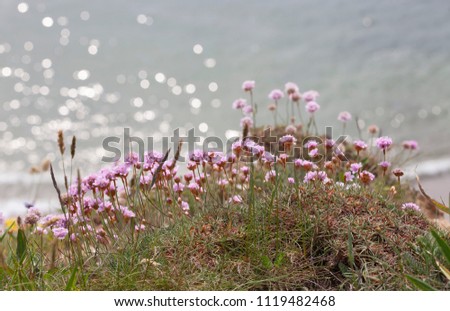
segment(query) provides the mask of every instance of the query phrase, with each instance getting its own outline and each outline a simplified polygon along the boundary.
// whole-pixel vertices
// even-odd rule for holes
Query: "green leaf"
[[[284,253],[278,253],[274,261],[274,265],[277,267],[280,267],[282,264],[285,257]]]
[[[76,276],[78,269],[78,268],[76,265],[72,271],[71,275],[66,286],[65,291],[70,291],[74,289],[74,286],[76,282]]]
[[[441,270],[442,272],[449,281],[450,281],[450,270],[443,266],[440,262],[436,260],[436,262],[438,266]]]
[[[355,264],[353,246],[353,236],[351,231],[349,228],[348,235],[348,239],[347,243],[348,247],[348,259],[349,263],[353,269],[354,267],[355,269]]]
[[[446,259],[448,264],[450,264],[450,247],[447,243],[447,242],[442,239],[436,231],[432,230],[431,229],[431,233],[436,241],[439,247]]]
[[[269,257],[267,255],[263,255],[261,258],[262,265],[267,269],[269,269],[273,267],[273,264]]]
[[[442,211],[450,215],[450,208],[441,203],[440,203],[437,201],[433,199],[432,200],[433,204]]]
[[[436,289],[430,285],[423,281],[410,275],[406,275],[406,278],[417,288],[423,291],[436,291]]]
[[[17,239],[17,243],[16,254],[18,259],[20,263],[22,263],[25,257],[27,248],[27,242],[24,230],[19,228],[18,230]]]

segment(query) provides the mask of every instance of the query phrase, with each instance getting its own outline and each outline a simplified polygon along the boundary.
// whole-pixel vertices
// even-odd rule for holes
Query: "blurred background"
[[[389,0],[367,1],[338,0],[316,1],[223,0],[219,1],[194,0],[136,1],[36,0],[30,1],[0,0],[0,210],[11,212],[22,209],[24,201],[33,201],[38,193],[42,204],[50,207],[53,197],[45,196],[49,176],[27,176],[31,165],[40,163],[45,157],[57,159],[56,130],[63,129],[67,137],[75,133],[78,141],[76,166],[86,173],[100,165],[99,160],[103,154],[102,140],[110,135],[122,136],[124,127],[130,127],[132,135],[145,138],[151,136],[157,142],[164,136],[170,136],[174,128],[185,130],[195,127],[197,135],[226,137],[233,136],[239,128],[240,114],[230,108],[233,100],[245,96],[240,87],[244,80],[256,80],[255,99],[260,108],[258,124],[271,122],[272,118],[266,107],[269,102],[267,95],[274,88],[284,88],[284,83],[290,81],[297,83],[302,91],[313,89],[320,92],[317,120],[322,129],[327,125],[342,129],[336,118],[340,111],[347,110],[359,118],[361,127],[376,124],[397,142],[407,139],[417,139],[421,147],[421,158],[416,163],[418,171],[425,176],[446,173],[450,167],[450,133],[448,129],[450,104],[450,2],[441,0]],[[447,196],[450,180],[447,175],[430,184],[435,196]],[[350,126],[350,134],[356,134],[355,123]],[[35,190],[37,183],[44,185]]]

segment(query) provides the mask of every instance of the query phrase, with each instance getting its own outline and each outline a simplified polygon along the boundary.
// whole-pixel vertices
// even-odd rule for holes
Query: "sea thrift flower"
[[[309,101],[306,105],[305,107],[307,112],[311,113],[312,114],[319,110],[320,109],[320,105],[314,101]]]
[[[332,139],[326,139],[325,142],[325,147],[328,149],[334,148],[332,147],[335,145],[335,141]]]
[[[239,195],[234,195],[233,197],[229,199],[229,202],[235,204],[239,204],[243,202],[242,197]]]
[[[245,81],[244,81],[242,85],[242,89],[247,92],[249,92],[253,90],[255,86],[255,81],[249,80]]]
[[[308,150],[312,150],[317,148],[319,144],[317,141],[313,140],[310,140],[304,144],[304,147],[308,149]]]
[[[302,96],[299,92],[294,92],[289,95],[290,99],[294,102],[299,102],[301,100]]]
[[[288,125],[285,129],[285,131],[286,133],[291,135],[296,133],[297,129],[294,125],[290,124],[292,125]]]
[[[180,205],[181,209],[183,210],[186,215],[187,215],[189,210],[190,210],[189,204],[187,202],[183,201],[182,201]]]
[[[303,92],[303,97],[307,102],[314,101],[315,101],[320,95],[317,91],[311,90],[304,93]]]
[[[279,89],[275,89],[271,91],[268,96],[269,98],[275,101],[277,101],[284,97],[284,93],[280,90]]]
[[[245,117],[244,117],[240,120],[240,124],[242,128],[246,127],[250,128],[253,127],[253,122],[252,118],[251,118],[247,116]]]
[[[62,240],[66,237],[68,233],[68,229],[60,227],[55,227],[57,228],[53,228],[52,231],[54,235],[57,239]]]
[[[135,217],[136,216],[134,212],[130,211],[127,207],[121,207],[121,209],[123,216],[125,220],[128,220]]]
[[[199,195],[201,191],[201,188],[197,183],[193,182],[195,183],[190,183],[188,186],[188,188],[194,196],[198,196]]]
[[[366,171],[362,171],[359,175],[359,177],[362,183],[367,185],[368,184],[374,180],[375,176],[371,173],[365,170]]]
[[[402,204],[401,208],[405,210],[407,209],[411,209],[417,211],[421,210],[420,209],[420,208],[417,204],[410,202],[408,203],[406,203]]]
[[[350,171],[355,174],[362,168],[362,164],[360,163],[352,163],[350,166]]]
[[[383,161],[378,164],[385,172],[391,165],[391,163],[387,161]]]
[[[295,179],[291,177],[288,177],[288,183],[291,184],[295,184]]]
[[[303,160],[301,159],[296,159],[294,162],[295,169],[296,167],[297,169],[302,167],[303,163]]]
[[[317,172],[315,171],[311,171],[307,172],[304,178],[304,183],[308,183],[312,181],[315,181],[317,177]]]
[[[179,183],[175,183],[173,186],[173,191],[179,194],[181,194],[183,191],[185,186],[183,185],[185,184]]]
[[[353,142],[354,147],[355,149],[358,153],[363,150],[366,150],[368,146],[367,145],[365,142],[360,140],[357,140]]]
[[[253,108],[249,105],[247,105],[243,107],[242,110],[244,114],[248,116],[253,114]]]
[[[319,153],[318,149],[313,149],[308,152],[309,157],[314,158],[318,156],[319,154]]]
[[[404,149],[407,149],[414,150],[418,149],[418,145],[417,141],[411,140],[407,140],[409,141],[404,141],[402,144]]]
[[[271,181],[269,182],[274,182],[276,177],[276,171],[274,170],[270,170],[272,171],[267,172],[265,176],[265,181],[267,182]]]
[[[289,95],[290,95],[297,92],[297,93],[299,92],[299,88],[298,87],[295,83],[289,82],[285,84],[285,92]]]
[[[280,138],[279,142],[287,149],[290,149],[291,146],[295,144],[296,144],[297,140],[294,136],[287,134],[289,135],[284,135],[284,136]]]
[[[277,108],[276,104],[271,103],[271,104],[268,105],[268,110],[272,112],[276,110]]]
[[[370,125],[368,128],[368,132],[373,135],[377,134],[379,131],[379,130],[378,126],[374,125]]]
[[[401,169],[397,168],[392,171],[392,172],[396,177],[400,177],[404,175],[403,171]]]
[[[302,162],[302,166],[306,171],[310,171],[311,170],[315,167],[313,162],[307,160],[303,160]]]
[[[236,110],[244,108],[247,104],[247,101],[244,99],[238,99],[234,101],[232,105],[233,109],[237,109]]]
[[[347,111],[342,111],[344,112],[340,112],[337,119],[342,122],[346,122],[350,121],[352,117],[350,113]]]
[[[348,171],[344,173],[344,181],[347,183],[351,182],[352,180],[353,182],[354,176],[352,173],[353,172]]]
[[[378,148],[384,151],[388,149],[392,144],[392,139],[390,137],[384,136],[382,137],[381,137],[376,140],[376,144]]]
[[[144,231],[146,227],[145,226],[144,224],[139,224],[141,225],[135,225],[135,231],[138,232]]]

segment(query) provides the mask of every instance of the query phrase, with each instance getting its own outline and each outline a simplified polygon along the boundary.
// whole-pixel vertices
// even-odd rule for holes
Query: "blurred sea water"
[[[450,107],[450,2],[441,0],[319,1],[287,0],[281,1],[253,0],[199,1],[118,1],[55,0],[24,1],[0,0],[0,180],[5,189],[13,189],[18,182],[33,178],[25,174],[31,165],[40,163],[44,157],[57,160],[55,137],[57,129],[64,129],[67,136],[76,134],[78,138],[77,164],[85,173],[100,165],[99,160],[103,154],[102,141],[107,136],[122,136],[124,127],[130,128],[134,137],[152,137],[157,141],[177,127],[185,131],[194,127],[200,136],[229,136],[239,129],[239,114],[231,109],[233,99],[245,96],[240,88],[242,81],[249,79],[256,80],[255,99],[259,106],[258,123],[269,123],[272,119],[266,107],[270,102],[266,95],[274,88],[283,88],[285,82],[296,82],[302,91],[319,90],[321,110],[317,114],[318,123],[335,127],[339,136],[341,127],[336,118],[340,111],[347,110],[359,118],[362,128],[374,123],[398,142],[407,139],[416,139],[420,142],[422,159],[427,160],[429,170],[437,173],[449,168],[445,159],[450,151],[449,119]],[[0,191],[0,209],[12,210],[20,199],[30,197],[23,186],[19,194],[13,191]],[[354,124],[349,129],[352,136],[357,134]]]

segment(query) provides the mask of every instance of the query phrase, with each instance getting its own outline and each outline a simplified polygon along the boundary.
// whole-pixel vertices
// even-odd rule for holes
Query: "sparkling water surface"
[[[12,182],[11,174],[20,174],[46,157],[57,158],[55,138],[57,129],[64,129],[67,136],[76,134],[78,138],[77,165],[85,171],[96,165],[103,154],[102,140],[110,135],[123,136],[123,127],[130,127],[134,136],[146,137],[151,136],[158,142],[163,136],[170,136],[174,128],[181,128],[182,132],[194,127],[199,135],[232,136],[239,127],[239,114],[231,109],[233,99],[245,96],[240,87],[243,80],[256,80],[255,99],[259,106],[258,123],[269,123],[272,119],[266,108],[270,102],[266,95],[274,88],[283,88],[285,82],[296,82],[302,91],[319,90],[321,110],[317,114],[318,123],[342,129],[336,118],[340,111],[347,110],[360,118],[362,128],[375,123],[396,140],[415,139],[420,142],[422,152],[427,158],[445,157],[450,150],[449,114],[450,104],[450,2],[441,0],[319,1],[238,1],[234,0],[220,1],[181,0],[163,1],[87,1],[83,0],[47,1],[22,1],[0,0],[0,174],[3,181]],[[353,125],[350,133],[356,135]]]

